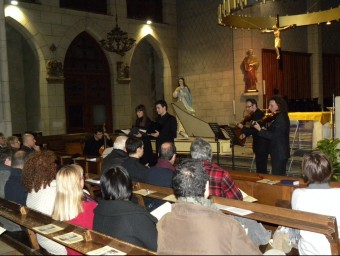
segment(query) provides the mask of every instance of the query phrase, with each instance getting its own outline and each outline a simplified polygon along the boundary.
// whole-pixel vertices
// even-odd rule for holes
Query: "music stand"
[[[236,169],[235,168],[234,150],[234,145],[239,145],[239,140],[235,134],[235,133],[232,127],[231,127],[227,125],[223,126],[223,127],[226,131],[229,137],[231,142],[229,143],[231,143],[232,153],[232,170]]]
[[[216,123],[208,123],[213,132],[215,136],[215,141],[217,145],[217,162],[219,165],[219,160],[220,146],[219,139],[227,140],[225,139],[227,139],[224,135],[220,128],[220,126]]]

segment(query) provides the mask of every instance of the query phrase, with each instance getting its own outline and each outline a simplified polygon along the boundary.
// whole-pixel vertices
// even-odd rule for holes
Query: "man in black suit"
[[[241,134],[240,139],[242,139],[251,135],[253,138],[253,151],[255,155],[256,169],[256,173],[267,173],[267,162],[269,151],[269,146],[270,142],[268,139],[258,136],[258,131],[253,127],[246,127],[240,123],[236,124],[242,130],[243,134]],[[264,116],[264,113],[258,108],[256,100],[251,98],[246,99],[246,103],[245,107],[248,114],[252,116],[252,121],[256,121],[260,122]]]
[[[156,110],[159,116],[158,115],[155,131],[150,134],[152,136],[156,138],[156,151],[158,152],[160,146],[165,142],[174,142],[174,140],[177,136],[177,122],[176,118],[167,112],[167,103],[163,100],[158,100],[155,105],[156,106]]]

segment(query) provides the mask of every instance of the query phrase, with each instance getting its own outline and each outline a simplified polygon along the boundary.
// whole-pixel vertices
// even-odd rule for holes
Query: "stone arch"
[[[141,82],[138,86],[138,81],[131,80],[131,108],[133,112],[136,105],[141,103],[145,104],[150,113],[148,114],[155,119],[156,115],[154,109],[154,101],[164,97],[164,98],[168,103],[169,105],[172,100],[172,73],[169,60],[165,50],[157,39],[151,35],[147,35],[139,40],[138,41],[131,54],[131,76],[133,77],[134,73],[140,71],[140,67],[136,67],[136,58],[139,58],[138,63],[143,63],[142,57],[140,51],[148,51],[150,53],[144,52],[144,57],[149,53],[149,61],[156,61],[158,65],[154,65],[154,70],[146,69],[146,72],[155,72],[155,74],[148,74],[154,77],[156,81],[150,81],[151,77],[148,81],[148,76],[144,76],[144,80],[145,78],[150,87],[156,87],[154,88],[144,88],[143,95],[139,97],[146,102],[138,102],[135,100],[134,94],[138,94],[138,87],[142,87]],[[148,63],[149,67],[152,66],[152,63]],[[153,96],[149,94],[153,92]],[[169,108],[170,112],[173,109]],[[138,78],[142,76],[137,75]],[[156,92],[152,91],[154,89],[156,90]],[[133,121],[135,117],[133,114]],[[159,83],[158,85],[153,83]],[[160,85],[163,88],[159,88]],[[137,88],[137,93],[135,91]],[[149,95],[144,95],[148,93]]]

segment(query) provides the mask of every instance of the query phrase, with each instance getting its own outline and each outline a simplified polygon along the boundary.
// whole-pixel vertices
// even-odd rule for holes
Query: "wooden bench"
[[[281,206],[290,208],[291,199],[293,191],[297,188],[302,188],[307,186],[303,179],[299,178],[283,176],[266,174],[254,173],[242,171],[235,171],[231,170],[229,173],[237,186],[249,195],[258,199],[258,203],[275,206]],[[279,184],[269,185],[270,184],[259,183],[258,181],[263,179],[267,179],[275,181],[279,181],[283,179],[288,180],[298,180],[300,185],[295,186]],[[331,182],[331,187],[340,187],[340,182]]]
[[[88,230],[84,228],[64,222],[56,221],[48,216],[36,211],[7,200],[0,198],[0,215],[26,228],[30,237],[34,250],[37,251],[39,248],[36,238],[36,232],[54,241],[70,248],[84,254],[102,247],[107,246],[107,245],[124,252],[128,254],[139,255],[154,255],[155,252],[142,248],[92,230]],[[69,232],[73,232],[84,237],[83,241],[71,244],[67,244],[52,238],[58,235],[65,234]],[[50,234],[44,234],[33,229],[35,227],[46,225],[51,223],[64,228],[63,230]]]
[[[266,223],[269,223],[282,226],[319,233],[325,235],[330,243],[332,255],[339,255],[340,251],[337,222],[335,217],[312,213],[295,210],[272,206],[256,203],[252,203],[212,196],[211,201],[217,204],[239,208],[254,212],[243,216],[242,217]],[[239,216],[227,210],[222,210],[224,213]]]

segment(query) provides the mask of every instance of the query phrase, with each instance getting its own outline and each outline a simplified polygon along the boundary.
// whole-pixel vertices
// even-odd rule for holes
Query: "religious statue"
[[[261,31],[264,32],[273,32],[275,39],[275,49],[277,56],[277,60],[280,60],[281,49],[280,38],[280,31],[282,31],[291,28],[295,27],[297,25],[290,25],[283,27],[279,27],[276,25],[275,25],[271,28],[273,29],[265,29]]]
[[[241,66],[244,71],[245,91],[246,92],[253,91],[257,91],[256,87],[257,79],[256,73],[259,66],[259,63],[257,57],[253,54],[253,49],[249,49],[246,53],[246,57],[244,58]]]

